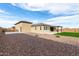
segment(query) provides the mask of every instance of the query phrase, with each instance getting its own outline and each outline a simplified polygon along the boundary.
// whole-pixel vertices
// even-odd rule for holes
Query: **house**
[[[15,27],[18,32],[25,32],[23,33],[27,32],[38,33],[46,34],[48,33],[61,32],[62,30],[62,26],[53,26],[46,24],[42,23],[32,24],[32,22],[25,21],[21,21],[17,23],[16,22]]]
[[[15,32],[16,30],[14,26],[10,28],[8,28],[7,27],[6,32]]]
[[[15,28],[17,32],[30,32],[31,30],[32,22],[25,21],[21,21],[15,24]]]

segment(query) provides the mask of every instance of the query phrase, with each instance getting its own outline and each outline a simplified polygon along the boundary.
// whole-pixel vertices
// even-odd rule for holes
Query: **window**
[[[46,31],[48,28],[48,26],[46,26]]]
[[[44,26],[44,30],[48,30],[48,26]]]
[[[40,25],[40,31],[42,29]]]
[[[44,25],[44,29],[45,31],[45,27]]]

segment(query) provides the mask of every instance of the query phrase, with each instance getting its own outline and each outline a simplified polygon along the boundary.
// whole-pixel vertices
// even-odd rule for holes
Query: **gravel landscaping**
[[[4,36],[0,37],[0,55],[5,56],[23,56],[21,55],[26,56],[79,56],[79,45],[78,47],[79,43],[79,40],[73,40],[75,39],[77,38],[71,39],[70,38],[72,37],[66,37],[68,38],[62,37],[58,38],[52,35],[53,36],[49,35],[40,35],[40,34],[37,36],[29,34],[17,33],[13,34],[5,34]],[[68,40],[69,38],[69,42]]]

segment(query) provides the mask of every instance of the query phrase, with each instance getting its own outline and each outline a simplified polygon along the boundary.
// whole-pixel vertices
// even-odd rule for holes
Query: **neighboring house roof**
[[[27,23],[32,24],[32,22],[24,21],[20,21],[15,24],[16,25],[20,23]]]

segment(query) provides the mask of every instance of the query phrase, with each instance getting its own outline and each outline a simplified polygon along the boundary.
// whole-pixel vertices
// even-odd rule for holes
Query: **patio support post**
[[[59,27],[58,26],[56,28],[58,34],[59,30]]]
[[[62,25],[61,27],[61,33],[62,31]]]

